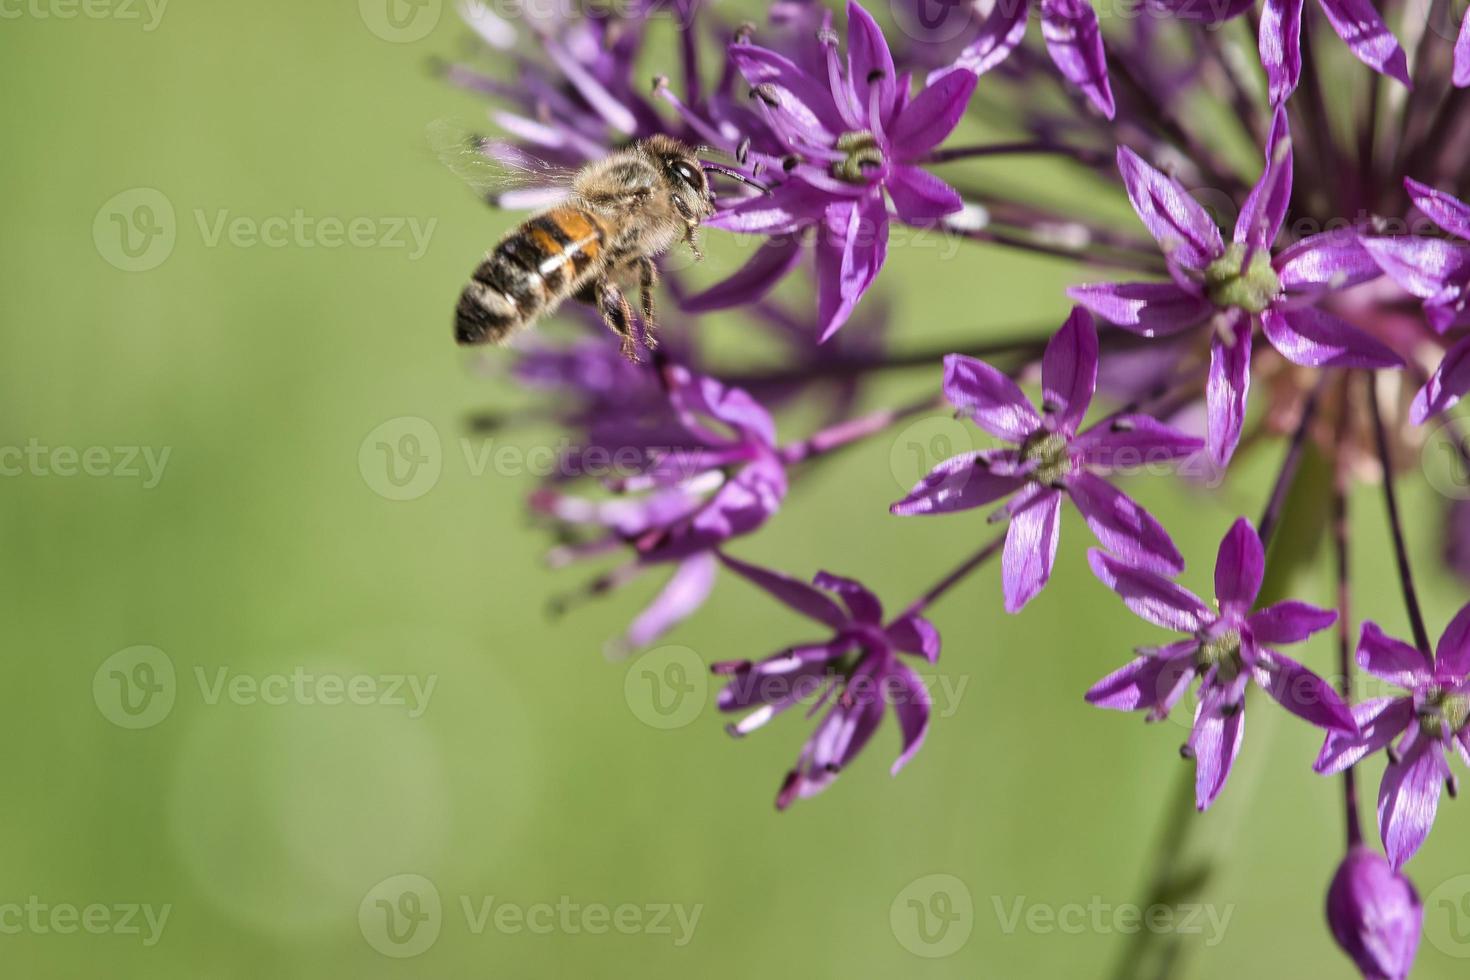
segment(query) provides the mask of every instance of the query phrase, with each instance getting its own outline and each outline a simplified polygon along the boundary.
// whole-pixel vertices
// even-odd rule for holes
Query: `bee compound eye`
[[[698,170],[685,161],[680,160],[673,163],[673,170],[680,179],[689,186],[697,189],[700,185],[700,176]]]

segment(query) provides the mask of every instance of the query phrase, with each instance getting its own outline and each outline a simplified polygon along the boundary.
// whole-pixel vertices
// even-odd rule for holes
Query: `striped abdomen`
[[[529,324],[564,300],[596,269],[603,254],[607,227],[595,214],[574,205],[563,205],[534,218],[504,238],[479,266],[461,295],[456,313],[456,337],[461,344],[501,342],[518,327]]]

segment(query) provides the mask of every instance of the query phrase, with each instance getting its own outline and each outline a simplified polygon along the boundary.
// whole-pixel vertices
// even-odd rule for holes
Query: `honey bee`
[[[659,274],[653,259],[683,241],[701,259],[695,231],[716,210],[706,171],[718,171],[742,180],[743,176],[719,167],[702,165],[695,151],[672,137],[657,134],[585,167],[572,178],[568,196],[507,234],[479,264],[460,297],[455,316],[455,334],[459,344],[499,344],[554,311],[569,297],[593,305],[620,340],[622,354],[634,363],[640,358],[631,305],[623,289],[638,288],[642,317],[644,346],[651,350],[657,346],[653,292]]]

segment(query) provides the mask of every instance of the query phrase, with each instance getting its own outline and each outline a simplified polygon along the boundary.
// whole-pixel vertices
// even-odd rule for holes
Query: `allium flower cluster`
[[[487,98],[496,134],[472,143],[471,157],[517,168],[528,180],[490,196],[501,207],[542,207],[568,193],[563,173],[658,133],[697,147],[716,189],[708,269],[665,262],[660,293],[663,345],[646,364],[628,364],[593,316],[570,315],[516,345],[508,374],[546,405],[523,414],[565,432],[557,467],[531,495],[531,511],[553,537],[553,564],[599,567],[589,584],[558,601],[608,595],[644,571],[662,571],[665,584],[608,649],[617,656],[642,651],[701,609],[722,573],[819,630],[763,658],[732,634],[712,664],[737,737],[776,721],[808,732],[775,796],[779,809],[832,788],[890,718],[900,744],[893,774],[916,762],[933,720],[923,671],[938,666],[940,601],[957,590],[998,616],[1023,613],[1064,563],[1082,563],[1140,619],[1174,634],[1120,667],[1099,650],[1096,684],[1076,701],[1162,720],[1196,693],[1184,754],[1197,810],[1219,799],[1243,744],[1246,718],[1282,709],[1325,734],[1316,772],[1342,780],[1347,843],[1337,869],[1320,868],[1330,932],[1364,977],[1407,977],[1425,913],[1406,874],[1470,750],[1470,605],[1456,616],[1432,650],[1414,570],[1470,574],[1470,506],[1405,511],[1396,485],[1421,474],[1414,455],[1431,435],[1447,434],[1462,476],[1470,465],[1455,408],[1470,385],[1470,21],[1436,3],[1425,26],[1403,5],[1361,0],[1150,0],[1120,19],[1082,0],[1012,0],[945,6],[943,32],[920,1],[881,10],[776,0],[762,24],[736,23],[707,0],[658,0],[506,21],[472,0],[461,9],[493,57],[445,66],[448,79]],[[891,615],[869,587],[817,568],[849,568],[866,555],[862,527],[799,570],[779,571],[742,558],[813,502],[798,485],[914,419],[951,410],[974,429],[979,448],[942,459],[901,499],[854,501],[876,520],[923,515],[947,521],[961,547]],[[1046,331],[995,324],[960,340],[918,300],[895,318],[884,298],[891,253],[922,236],[947,245],[946,289],[981,319],[994,296],[1023,300]],[[1219,541],[1211,603],[1183,584],[1192,573],[1166,524],[1136,502],[1170,482]],[[1350,562],[1356,506],[1381,493],[1391,566]],[[1066,290],[1027,288],[993,272],[995,249],[1067,264]],[[1361,764],[1385,759],[1377,812],[1383,855],[1363,839],[1355,787]],[[1315,597],[1294,573],[1325,538],[1336,555],[1337,587]],[[1354,600],[1365,593],[1402,595],[1402,619],[1354,623]],[[740,355],[706,328],[714,311],[740,315]],[[1065,510],[1075,510],[1099,547],[1060,543]],[[1357,668],[1402,693],[1355,702]],[[1240,463],[1264,457],[1279,464],[1268,489],[1252,484]],[[972,575],[998,557],[998,589],[973,586]],[[949,659],[987,653],[951,630]],[[1035,181],[1001,178],[1040,158],[1049,164]],[[1164,862],[1153,877],[1166,888],[1190,872]],[[1410,542],[1436,535],[1439,553],[1420,556]],[[1293,513],[1331,518],[1283,532]],[[1241,517],[1238,502],[1255,497],[1260,518]]]

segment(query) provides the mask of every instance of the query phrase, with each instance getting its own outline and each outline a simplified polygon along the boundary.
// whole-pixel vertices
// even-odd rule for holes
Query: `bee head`
[[[680,211],[695,221],[710,217],[715,209],[706,175],[694,151],[676,139],[660,134],[643,141],[642,148],[653,160],[667,184]]]

